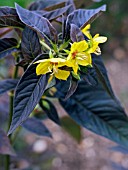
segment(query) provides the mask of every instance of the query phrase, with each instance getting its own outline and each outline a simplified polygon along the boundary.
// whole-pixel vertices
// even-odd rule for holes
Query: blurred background
[[[55,100],[58,111],[60,116],[64,115],[63,122],[63,128],[59,127],[55,124],[49,120],[45,120],[45,124],[50,130],[54,138],[50,139],[45,137],[38,137],[24,130],[22,130],[15,143],[14,147],[18,152],[18,157],[13,157],[11,162],[16,163],[11,165],[12,170],[16,170],[20,169],[27,170],[128,170],[128,151],[125,152],[123,149],[120,149],[122,152],[112,150],[109,148],[116,145],[116,144],[102,137],[96,135],[84,129],[79,128],[76,124],[69,119],[66,121],[67,117],[65,111],[61,108],[56,100]],[[128,67],[128,14],[127,9],[128,5],[128,1],[124,0],[75,0],[77,8],[95,8],[100,6],[103,4],[107,4],[107,12],[101,16],[93,23],[91,28],[92,34],[100,33],[100,35],[108,36],[108,42],[101,46],[102,50],[102,56],[105,63],[112,86],[116,94],[122,103],[127,113],[128,110]],[[27,7],[31,0],[7,0],[3,1],[0,1],[0,6],[10,6],[14,7],[14,2],[16,2],[23,7]],[[4,96],[0,97],[0,113],[2,116],[3,109],[7,115],[8,111],[8,98],[7,94]],[[8,74],[8,70],[3,69],[1,63],[0,74]],[[4,117],[0,116],[0,121],[1,123],[5,121]],[[0,156],[1,164],[2,168],[2,156]],[[74,130],[77,134],[73,134]]]

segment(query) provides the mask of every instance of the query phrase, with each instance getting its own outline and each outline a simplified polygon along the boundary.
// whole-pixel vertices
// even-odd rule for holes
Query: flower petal
[[[67,65],[69,62],[69,60],[72,60],[72,53],[71,50],[67,58],[66,65],[69,66]]]
[[[87,36],[90,40],[90,31],[89,30],[91,26],[89,23],[86,27],[85,25],[85,28],[81,30],[85,36]]]
[[[94,42],[103,43],[107,41],[107,37],[103,36],[99,36],[99,34],[96,34],[93,38],[93,40]]]
[[[92,65],[92,59],[90,54],[87,55],[87,53],[84,58],[79,57],[78,56],[76,60],[78,64],[83,66]]]
[[[42,62],[37,65],[36,70],[36,74],[38,75],[45,74],[49,72],[51,72],[52,68],[52,66],[49,61],[44,61],[46,62]]]
[[[70,59],[72,60],[67,60],[66,66],[67,64],[68,67],[72,67],[73,70],[76,75],[78,70],[78,65],[76,59]]]
[[[70,72],[68,71],[58,69],[58,71],[54,74],[56,78],[63,80],[67,80],[68,76],[69,78]]]
[[[73,68],[74,73],[77,75],[78,69],[79,67],[77,63],[75,63],[72,68]]]
[[[75,60],[73,59],[69,59],[71,58],[67,59],[66,64],[66,66],[71,67],[72,67]]]
[[[88,32],[91,26],[90,24],[86,25],[82,30],[83,33],[86,33],[87,30]]]
[[[74,42],[71,47],[71,53],[75,52],[76,51],[81,52],[85,51],[88,47],[88,43],[84,40],[79,42]]]
[[[39,63],[51,62],[50,61],[50,59],[41,59],[43,60],[39,60],[35,62],[34,63],[34,64]]]

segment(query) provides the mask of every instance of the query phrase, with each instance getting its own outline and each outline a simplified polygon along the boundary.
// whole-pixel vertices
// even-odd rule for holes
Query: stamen
[[[100,55],[101,53],[101,51],[99,47],[97,47],[94,53],[97,55]]]
[[[57,65],[53,65],[53,73],[57,73],[58,71],[58,70],[56,66]]]
[[[49,72],[52,72],[50,68],[50,65],[48,68]]]

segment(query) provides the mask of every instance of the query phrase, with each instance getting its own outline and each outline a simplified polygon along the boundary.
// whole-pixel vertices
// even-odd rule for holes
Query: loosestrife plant
[[[106,42],[107,38],[98,34],[92,36],[90,31],[91,23],[106,10],[106,4],[96,9],[76,9],[72,0],[68,0],[63,2],[53,1],[51,6],[48,1],[39,1],[32,3],[26,10],[17,4],[15,4],[15,8],[7,7],[0,7],[0,28],[8,27],[8,30],[3,30],[0,41],[0,58],[2,59],[9,55],[13,56],[15,60],[14,73],[11,79],[0,80],[0,95],[10,90],[10,108],[7,132],[7,136],[4,130],[0,130],[1,139],[0,148],[7,147],[6,152],[0,149],[1,154],[7,154],[6,161],[6,170],[9,169],[10,155],[14,155],[10,143],[13,144],[19,131],[22,127],[39,135],[51,137],[51,134],[44,124],[38,117],[38,111],[42,110],[47,116],[50,119],[59,125],[61,125],[61,118],[59,118],[58,113],[53,102],[53,98],[57,98],[67,113],[78,125],[86,128],[97,134],[98,134],[127,147],[128,145],[128,121],[124,110],[114,94],[109,81],[106,70],[101,58],[101,53],[100,44]],[[23,75],[19,74],[19,68],[23,69]],[[6,33],[12,32],[15,33],[8,37]],[[62,25],[58,32],[58,25]],[[5,139],[8,144],[5,147]]]

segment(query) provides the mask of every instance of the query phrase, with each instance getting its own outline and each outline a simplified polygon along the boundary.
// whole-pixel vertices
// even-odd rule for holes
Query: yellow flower
[[[102,54],[101,53],[101,51],[99,45],[101,43],[103,43],[107,41],[107,37],[103,36],[99,36],[99,34],[96,34],[93,38],[91,35],[89,31],[90,27],[90,24],[88,25],[83,29],[82,30],[83,34],[85,34],[85,36],[89,39],[87,40],[89,45],[88,53],[94,53],[98,55]]]
[[[73,68],[74,73],[77,74],[79,66],[80,65],[84,66],[91,65],[92,63],[91,55],[89,53],[85,52],[88,48],[88,43],[84,40],[79,42],[75,42],[71,45],[71,49],[67,58],[67,63],[66,65]]]
[[[87,36],[88,37],[90,33],[90,29],[91,25],[89,24],[82,29],[83,34]]]
[[[88,38],[88,42],[89,46],[88,53],[94,53],[98,55],[102,53],[101,52],[99,45],[101,43],[103,43],[107,41],[107,37],[103,36],[99,36],[99,34],[96,34],[93,38],[91,35],[89,30],[91,26],[90,25],[89,23],[84,29],[82,29],[83,34]]]
[[[88,43],[89,43],[89,47],[88,52],[90,53],[94,53],[98,55],[102,54],[101,53],[101,51],[99,45],[101,43],[103,43],[107,41],[107,37],[103,36],[99,36],[99,34],[97,34],[93,37],[92,38],[91,33],[88,38],[89,38]]]
[[[65,59],[57,58],[52,58],[50,59],[43,59],[36,62],[34,63],[39,63],[36,68],[36,73],[37,75],[41,75],[42,73],[42,75],[47,73],[51,73],[51,76],[54,76],[59,79],[63,80],[67,80],[68,76],[69,78],[70,72],[71,71],[62,70],[58,68],[66,65],[66,61]]]

